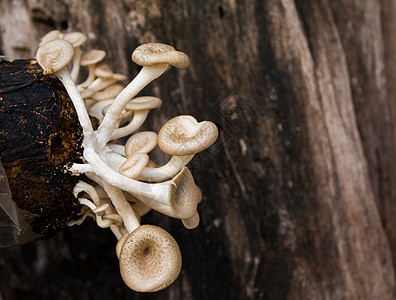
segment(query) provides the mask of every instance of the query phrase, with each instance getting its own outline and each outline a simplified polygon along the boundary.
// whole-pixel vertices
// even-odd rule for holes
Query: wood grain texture
[[[192,65],[186,70],[172,69],[145,89],[144,94],[162,97],[164,104],[160,110],[151,114],[146,128],[157,130],[168,119],[178,114],[192,114],[200,120],[210,119],[219,125],[220,137],[215,146],[195,158],[190,167],[205,196],[199,210],[202,222],[196,230],[188,231],[177,221],[152,213],[143,222],[161,225],[173,235],[180,245],[183,257],[183,270],[177,281],[165,291],[144,295],[129,291],[119,278],[114,237],[89,222],[80,227],[68,229],[48,240],[0,252],[0,290],[5,300],[32,297],[43,299],[165,299],[395,299],[394,259],[396,254],[395,193],[395,138],[394,134],[395,98],[395,8],[393,1],[297,0],[136,1],[73,0],[59,1],[41,0],[9,1],[0,1],[0,46],[3,53],[14,58],[34,56],[40,36],[53,29],[82,31],[91,38],[87,46],[107,50],[107,60],[117,72],[127,74],[131,79],[139,70],[130,60],[130,54],[140,43],[158,41],[168,43],[187,53]]]

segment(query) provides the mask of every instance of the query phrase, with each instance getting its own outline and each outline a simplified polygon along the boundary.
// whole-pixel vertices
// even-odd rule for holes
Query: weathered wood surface
[[[310,0],[220,1],[98,1],[2,0],[0,4],[0,46],[3,54],[13,58],[34,56],[39,37],[51,29],[80,30],[91,38],[87,46],[108,50],[107,60],[117,72],[134,76],[139,68],[130,61],[130,54],[140,43],[158,41],[171,44],[190,55],[191,65],[187,70],[171,70],[148,87],[144,93],[160,96],[165,103],[160,110],[151,114],[147,128],[158,129],[165,120],[177,114],[192,114],[201,120],[209,118],[218,123],[222,133],[214,148],[197,158],[189,165],[205,195],[200,210],[202,224],[196,229],[188,232],[179,222],[153,213],[143,221],[164,226],[180,244],[183,257],[183,270],[178,280],[165,291],[147,295],[138,294],[128,290],[121,281],[114,251],[115,241],[110,232],[96,228],[92,222],[66,230],[52,239],[0,252],[0,289],[4,299],[38,298],[43,299],[239,299],[395,299],[394,263],[396,256],[395,152],[394,119],[396,115],[395,96],[396,56],[395,23],[396,6],[394,1]]]

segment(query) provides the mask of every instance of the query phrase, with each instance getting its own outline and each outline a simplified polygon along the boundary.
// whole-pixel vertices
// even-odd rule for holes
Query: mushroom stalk
[[[94,71],[96,65],[94,64],[88,66],[88,72],[89,72],[87,77],[85,81],[78,85],[77,88],[81,88],[82,89],[86,88],[95,80],[95,76]]]
[[[80,68],[81,52],[80,47],[77,47],[74,49],[75,53],[73,59],[73,64],[72,69],[70,74],[72,79],[75,83],[78,78]]]
[[[117,126],[118,117],[124,108],[134,96],[144,88],[148,84],[152,81],[157,78],[164,73],[168,66],[168,64],[160,64],[153,66],[147,66],[143,67],[139,73],[124,89],[115,99],[113,103],[108,110],[102,123],[98,129],[98,138],[100,138],[99,144],[105,145],[111,138],[113,133]]]
[[[186,167],[174,179],[159,183],[154,183],[150,184],[131,179],[118,173],[110,168],[106,164],[93,149],[87,148],[84,151],[84,157],[93,168],[94,172],[109,184],[119,188],[131,194],[136,198],[152,208],[171,217],[174,215],[179,218],[186,219],[192,217],[195,212],[198,198],[194,190],[195,185],[194,180]],[[177,182],[175,181],[177,177]]]
[[[104,181],[102,181],[103,187],[108,195],[118,214],[122,219],[125,227],[129,234],[130,233],[140,226],[140,224],[134,211],[131,205],[125,198],[121,190],[115,187],[110,185]]]
[[[82,127],[84,136],[84,142],[88,147],[92,147],[95,139],[91,121],[87,112],[84,101],[77,89],[67,69],[63,68],[54,74],[61,81],[69,95],[76,110],[78,117],[80,123]]]
[[[110,140],[114,140],[131,134],[137,130],[143,124],[147,117],[149,110],[142,110],[138,111],[135,111],[132,119],[129,124],[123,127],[115,129],[112,134]]]
[[[178,173],[179,173],[181,169],[191,161],[194,156],[194,154],[190,155],[180,156],[173,156],[169,162],[163,166],[156,168],[152,168],[146,167],[137,178],[138,180],[150,182],[158,182],[168,180],[174,177]]]

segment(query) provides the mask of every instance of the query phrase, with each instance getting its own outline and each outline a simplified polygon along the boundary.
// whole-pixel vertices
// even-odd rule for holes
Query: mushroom
[[[93,171],[107,183],[131,194],[140,201],[160,212],[172,217],[175,216],[181,219],[186,219],[190,218],[194,215],[200,195],[196,190],[194,180],[189,170],[185,166],[173,179],[160,183],[149,184],[126,177],[111,169],[95,151],[88,147],[84,149],[84,157],[91,166]]]
[[[109,99],[113,99],[122,91],[124,87],[120,84],[113,84],[96,93],[91,98],[97,101],[101,101]]]
[[[171,46],[158,43],[149,43],[138,46],[132,54],[132,60],[143,67],[137,76],[125,88],[116,98],[114,102],[110,107],[102,123],[99,127],[98,132],[103,138],[102,142],[106,143],[110,140],[117,125],[117,118],[121,112],[131,99],[149,83],[165,72],[166,68],[170,65],[180,68],[185,68],[190,64],[187,55],[182,52],[176,50]]]
[[[198,122],[194,117],[187,115],[182,115],[175,117],[165,123],[158,133],[158,145],[161,150],[167,154],[180,156],[194,154],[204,150],[214,143],[218,135],[217,127],[212,122],[208,121]]]
[[[105,114],[104,110],[106,106],[110,106],[113,101],[115,100],[110,99],[109,100],[101,101],[97,102],[96,100],[95,103],[89,109],[89,115],[98,119],[100,123],[103,119]]]
[[[95,76],[94,72],[96,64],[102,60],[103,60],[106,55],[106,52],[102,50],[93,49],[89,51],[83,54],[83,55],[80,62],[81,66],[86,66],[88,67],[88,71],[89,73],[87,78],[84,82],[79,85],[80,86],[84,88],[88,87],[94,80]]]
[[[73,80],[73,82],[76,82],[79,72],[80,67],[81,53],[80,46],[87,41],[87,36],[80,32],[69,32],[71,33],[66,33],[64,36],[64,40],[65,40],[69,42],[73,45],[75,54],[74,54],[72,71],[71,72],[71,77]]]
[[[160,227],[149,225],[142,225],[130,234],[123,244],[119,258],[120,262],[120,271],[123,279],[127,286],[133,290],[140,292],[154,292],[164,289],[174,282],[178,276],[181,270],[182,259],[179,247],[173,237],[166,231]]]
[[[155,132],[149,131],[143,131],[133,135],[129,138],[125,144],[125,146],[124,151],[126,156],[128,157],[136,153],[148,153],[154,149],[157,145],[157,135]]]
[[[64,35],[63,33],[57,30],[53,30],[49,32],[40,39],[39,46],[40,47],[46,43],[53,40],[58,39],[63,39]]]
[[[70,98],[72,101],[77,113],[79,121],[82,127],[84,136],[84,143],[88,146],[92,146],[95,139],[93,129],[84,102],[73,81],[66,67],[68,63],[72,60],[74,53],[74,48],[68,41],[57,39],[46,43],[39,48],[36,54],[37,61],[43,69],[45,75],[54,73],[64,86],[68,93]]]
[[[197,227],[199,225],[200,219],[198,212],[197,210],[194,215],[191,218],[187,219],[182,219],[182,222],[185,228],[189,229],[193,229]]]
[[[161,99],[156,97],[148,96],[142,96],[144,97],[139,97],[131,100],[124,108],[128,111],[133,111],[134,114],[132,119],[129,124],[123,127],[115,129],[110,139],[110,140],[114,140],[131,134],[134,132],[143,124],[147,117],[148,113],[150,109],[158,108],[162,103]],[[108,109],[110,110],[111,105]]]
[[[100,91],[117,82],[117,79],[113,77],[109,77],[103,78],[105,77],[100,77],[96,79],[95,79],[86,89],[80,90],[82,98],[92,98],[92,97],[96,92]]]
[[[147,165],[149,160],[149,156],[147,154],[143,153],[135,153],[129,157],[128,158],[121,166],[119,169],[120,174],[121,174],[130,178],[136,178],[142,171],[146,166]]]
[[[211,146],[217,138],[218,134],[217,128],[211,121],[205,121],[198,123],[196,119],[191,116],[185,115],[181,115],[173,118],[164,124],[158,134],[158,145],[162,151],[173,156],[169,162],[163,166],[158,168],[145,168],[139,176],[138,179],[143,181],[156,182],[167,180],[176,175],[181,169],[184,166],[191,161],[195,153],[201,152]]]
[[[125,198],[121,190],[117,189],[116,187],[112,186],[104,181],[102,181],[102,185],[105,190],[118,214],[121,218],[126,229],[129,234],[141,225],[140,224],[138,217],[133,209],[131,205]]]

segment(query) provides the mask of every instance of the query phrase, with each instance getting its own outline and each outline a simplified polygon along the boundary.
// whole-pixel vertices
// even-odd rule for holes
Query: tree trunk
[[[0,288],[4,299],[212,299],[395,299],[396,228],[395,146],[396,91],[394,83],[396,78],[396,6],[394,1],[311,0],[217,1],[152,1],[4,0],[0,2],[0,51],[13,59],[34,57],[40,37],[50,30],[80,31],[88,35],[87,47],[107,50],[108,63],[118,72],[133,77],[139,68],[130,61],[130,54],[141,43],[159,41],[172,45],[188,54],[192,63],[187,70],[170,70],[146,89],[144,94],[160,96],[164,103],[160,111],[151,112],[147,128],[157,131],[166,120],[178,114],[191,114],[199,120],[210,119],[218,125],[221,134],[214,146],[194,159],[189,166],[204,195],[199,210],[202,222],[196,230],[188,231],[176,220],[153,213],[142,219],[144,223],[160,225],[169,231],[179,243],[183,258],[182,273],[172,286],[158,293],[140,294],[129,290],[120,279],[115,251],[116,241],[110,231],[97,228],[90,220],[79,227],[68,228],[51,239],[0,251]]]

